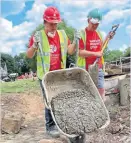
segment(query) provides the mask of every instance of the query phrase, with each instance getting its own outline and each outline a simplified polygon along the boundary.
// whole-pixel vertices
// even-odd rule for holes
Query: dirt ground
[[[4,133],[1,134],[1,140],[0,142],[5,143],[36,143],[40,140],[46,138],[51,138],[45,133],[44,118],[44,104],[43,99],[40,92],[38,91],[33,92],[33,94],[30,90],[30,92],[22,93],[7,94],[1,95],[1,107],[2,113],[7,111],[16,112],[16,111],[21,113],[25,117],[25,121],[21,128],[20,132],[17,134],[11,134],[11,135]],[[119,104],[115,101],[116,102],[112,101],[106,105],[109,112],[111,121],[109,126],[106,129],[97,131],[97,132],[86,135],[86,139],[85,143],[129,143],[130,141],[129,135],[130,133],[130,107],[128,106],[119,106]],[[115,95],[110,95],[113,96]]]

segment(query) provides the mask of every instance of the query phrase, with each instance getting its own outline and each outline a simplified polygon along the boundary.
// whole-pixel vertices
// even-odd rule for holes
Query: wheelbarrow
[[[46,105],[48,109],[50,109],[52,117],[60,133],[64,135],[69,138],[74,138],[84,134],[89,133],[95,131],[99,129],[103,129],[109,125],[110,121],[109,115],[104,103],[95,85],[88,72],[84,69],[80,68],[75,65],[75,66],[70,68],[47,72],[44,76],[42,80],[42,83],[45,90],[46,100]],[[78,56],[78,51],[79,45],[78,46],[79,41],[79,38],[76,42],[77,47],[76,54],[76,59]]]

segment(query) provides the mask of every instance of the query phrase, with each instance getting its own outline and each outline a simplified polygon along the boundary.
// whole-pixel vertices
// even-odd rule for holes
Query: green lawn
[[[20,93],[25,92],[31,90],[39,90],[40,87],[39,84],[38,80],[33,81],[32,79],[23,79],[21,80],[17,80],[13,82],[5,82],[1,83],[3,82],[0,83],[1,85],[1,94],[4,93]]]

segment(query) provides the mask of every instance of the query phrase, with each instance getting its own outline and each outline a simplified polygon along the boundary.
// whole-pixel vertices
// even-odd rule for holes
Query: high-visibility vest
[[[86,69],[86,58],[85,58],[79,56],[77,62],[77,66],[81,68]],[[86,49],[86,31],[85,30],[81,30],[81,37],[83,41],[84,45],[84,49]],[[96,31],[98,35],[102,42],[102,34],[98,31]],[[104,64],[104,58],[102,57],[99,59],[102,60],[102,64]]]
[[[39,31],[40,34],[40,38],[41,50],[40,47],[38,48],[37,53],[37,75],[39,79],[42,79],[43,75],[47,72],[49,71],[50,67],[50,47],[47,36],[44,30],[42,29],[43,30]],[[61,53],[61,67],[62,69],[66,68],[66,57],[67,53],[68,39],[66,34],[64,30],[57,30],[59,37],[60,41]]]

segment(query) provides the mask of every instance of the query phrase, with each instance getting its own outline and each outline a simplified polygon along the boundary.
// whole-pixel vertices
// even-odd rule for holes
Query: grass
[[[17,80],[13,82],[5,82],[1,83],[3,82],[0,83],[1,85],[1,94],[6,93],[21,93],[31,90],[39,90],[40,87],[39,84],[38,80],[33,81],[32,79],[20,79],[22,80]]]

